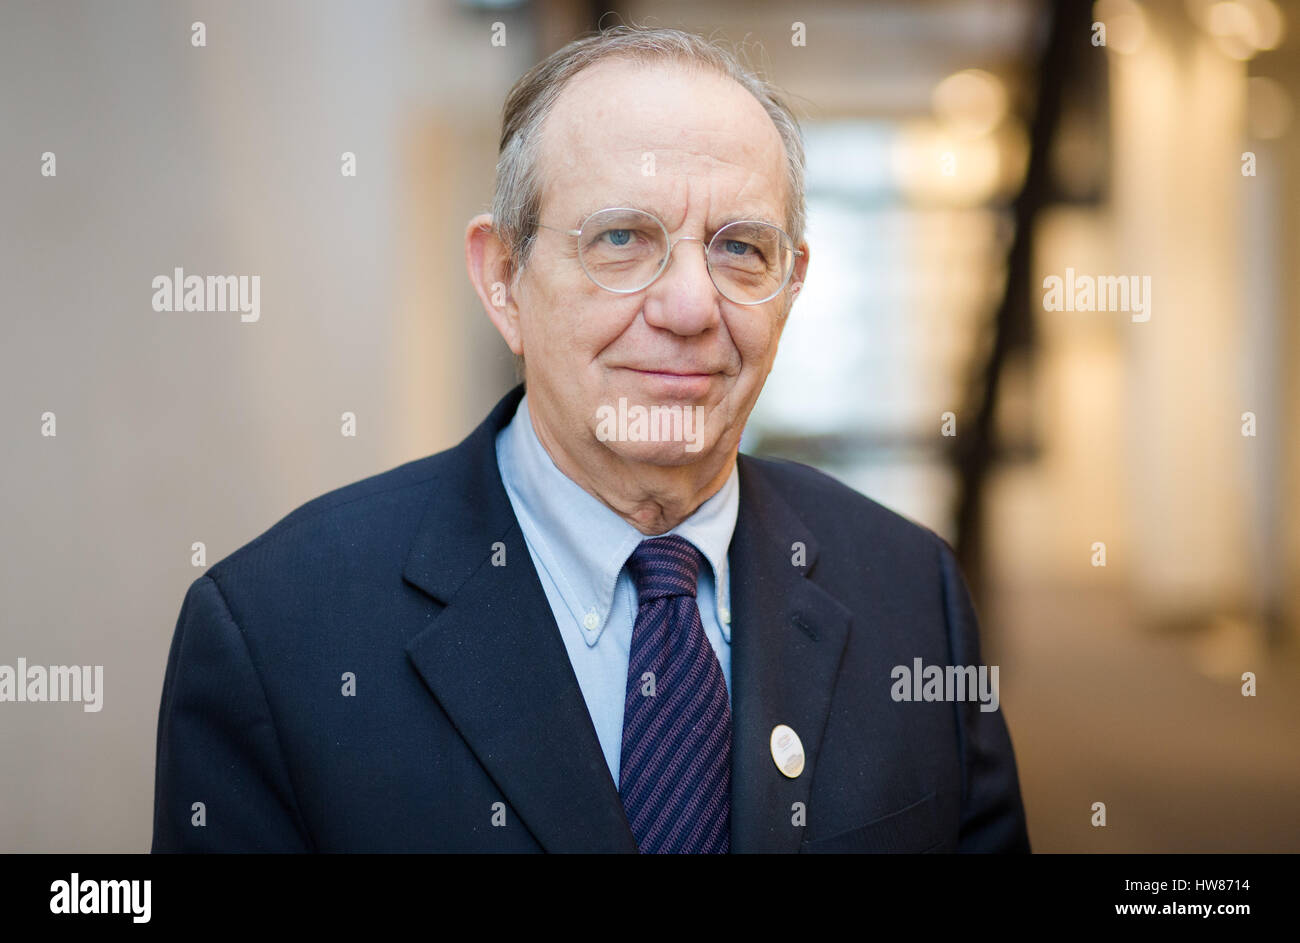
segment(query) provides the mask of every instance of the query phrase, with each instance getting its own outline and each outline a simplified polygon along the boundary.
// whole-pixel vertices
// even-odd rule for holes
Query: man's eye
[[[750,244],[739,240],[726,240],[725,246],[728,253],[733,255],[740,256],[744,255],[751,250],[757,252],[756,248]]]
[[[607,231],[603,234],[608,240],[610,244],[617,247],[621,247],[626,245],[631,241],[633,233],[628,229],[616,229]]]

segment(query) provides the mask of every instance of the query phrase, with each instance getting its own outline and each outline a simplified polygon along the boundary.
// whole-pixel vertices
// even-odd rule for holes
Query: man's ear
[[[802,290],[806,276],[810,255],[809,244],[805,241],[797,247],[803,254],[796,256],[794,270],[791,277],[791,287],[795,289],[796,297],[798,292]]]
[[[511,290],[512,264],[508,249],[495,230],[491,214],[481,214],[470,220],[466,230],[465,243],[466,262],[469,278],[488,316],[514,354],[518,356],[524,352],[519,322],[519,313]]]
[[[798,246],[802,254],[796,256],[794,268],[787,288],[788,294],[788,302],[782,322],[782,326],[804,286],[810,255],[809,244],[805,241]]]

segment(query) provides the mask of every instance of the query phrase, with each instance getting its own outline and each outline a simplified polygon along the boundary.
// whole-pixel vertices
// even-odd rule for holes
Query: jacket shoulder
[[[365,553],[380,544],[391,553],[405,551],[404,535],[415,530],[432,488],[452,460],[454,448],[412,461],[321,494],[294,509],[271,526],[211,566],[206,573],[220,584],[261,572],[277,562],[287,565],[311,561],[319,565],[331,557],[347,556],[362,560]]]

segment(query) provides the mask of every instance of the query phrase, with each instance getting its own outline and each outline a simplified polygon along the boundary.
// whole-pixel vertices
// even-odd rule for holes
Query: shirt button
[[[718,606],[718,619],[724,624],[730,624],[731,616],[729,608],[722,606]]]
[[[598,626],[600,621],[596,611],[589,611],[583,618],[583,624],[586,629],[593,632]]]

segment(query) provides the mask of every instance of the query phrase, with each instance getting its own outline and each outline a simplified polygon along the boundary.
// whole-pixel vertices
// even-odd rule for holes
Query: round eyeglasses
[[[577,237],[579,263],[594,284],[612,293],[629,294],[644,290],[666,270],[675,244],[684,240],[700,242],[705,248],[707,270],[717,290],[727,299],[740,305],[757,305],[775,298],[785,287],[793,272],[796,258],[803,254],[781,228],[765,222],[744,220],[732,222],[718,230],[706,245],[701,238],[683,236],[671,242],[665,225],[651,213],[629,208],[609,208],[596,211],[586,218],[578,229],[565,229],[537,224],[543,228]]]

